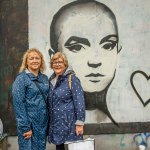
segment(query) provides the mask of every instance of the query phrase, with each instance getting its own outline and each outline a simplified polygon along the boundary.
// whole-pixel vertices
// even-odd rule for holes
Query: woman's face
[[[56,75],[62,75],[64,72],[66,68],[64,62],[62,58],[59,58],[55,60],[54,61],[52,65],[54,65],[52,67]]]
[[[116,68],[117,62],[117,52],[118,36],[114,25],[112,20],[108,16],[104,14],[97,17],[90,15],[83,14],[83,15],[79,14],[81,15],[75,15],[69,19],[68,20],[64,20],[64,22],[61,22],[61,26],[60,29],[64,29],[60,32],[58,40],[58,49],[60,49],[65,53],[67,57],[69,62],[73,68],[77,76],[80,78],[84,91],[92,92],[104,90],[111,82],[113,79],[115,75]]]
[[[33,52],[29,53],[27,60],[27,66],[29,70],[29,71],[34,72],[36,72],[40,70],[41,62],[41,58],[36,52]]]

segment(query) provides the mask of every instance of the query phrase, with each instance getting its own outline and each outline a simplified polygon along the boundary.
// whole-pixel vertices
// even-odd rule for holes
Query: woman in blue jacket
[[[56,150],[64,150],[64,143],[67,141],[71,141],[82,140],[83,136],[83,127],[85,119],[85,106],[83,92],[79,79],[76,77],[74,71],[70,68],[72,67],[68,67],[68,62],[66,57],[63,53],[59,52],[57,52],[52,58],[50,64],[54,72],[50,78],[50,87],[48,99],[49,105],[49,113],[50,117],[49,124],[49,135],[48,137],[50,144],[51,142],[56,145]]]
[[[13,101],[17,124],[18,136],[19,150],[45,150],[46,148],[46,134],[48,122],[48,113],[46,101],[48,94],[49,87],[49,83],[48,79],[46,75],[42,74],[45,68],[45,64],[43,58],[43,56],[39,50],[32,48],[34,49],[29,49],[24,55],[22,64],[20,68],[20,72],[13,84],[13,88],[12,92],[13,96]]]

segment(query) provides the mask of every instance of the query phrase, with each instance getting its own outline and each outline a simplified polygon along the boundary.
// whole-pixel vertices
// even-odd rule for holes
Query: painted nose
[[[89,67],[96,68],[101,66],[103,64],[99,63],[90,63],[88,60],[88,63],[87,63]]]

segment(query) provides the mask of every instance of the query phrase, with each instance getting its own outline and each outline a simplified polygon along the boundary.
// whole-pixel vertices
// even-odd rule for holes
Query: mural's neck
[[[106,107],[106,98],[107,90],[103,90],[105,91],[97,92],[84,92],[85,100],[86,110],[92,110],[97,109],[101,110],[105,108],[103,107]]]
[[[108,89],[105,90],[100,92],[84,92],[85,100],[86,110],[93,110],[97,109],[101,111],[108,116],[113,123],[118,126],[118,125],[112,117],[107,106],[106,99],[107,91]]]

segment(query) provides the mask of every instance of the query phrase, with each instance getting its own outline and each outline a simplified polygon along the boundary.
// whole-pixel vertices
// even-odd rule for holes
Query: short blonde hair
[[[50,68],[53,69],[53,62],[58,59],[61,58],[63,61],[66,68],[68,67],[68,62],[67,58],[65,54],[61,52],[56,52],[58,53],[55,53],[52,57],[50,61]]]
[[[40,56],[41,60],[40,72],[42,72],[46,69],[45,64],[45,62],[42,54],[39,50],[35,48],[30,48],[32,49],[29,49],[24,53],[22,62],[21,66],[19,70],[19,72],[25,71],[25,70],[27,67],[27,60],[30,53],[34,52],[38,54]]]

